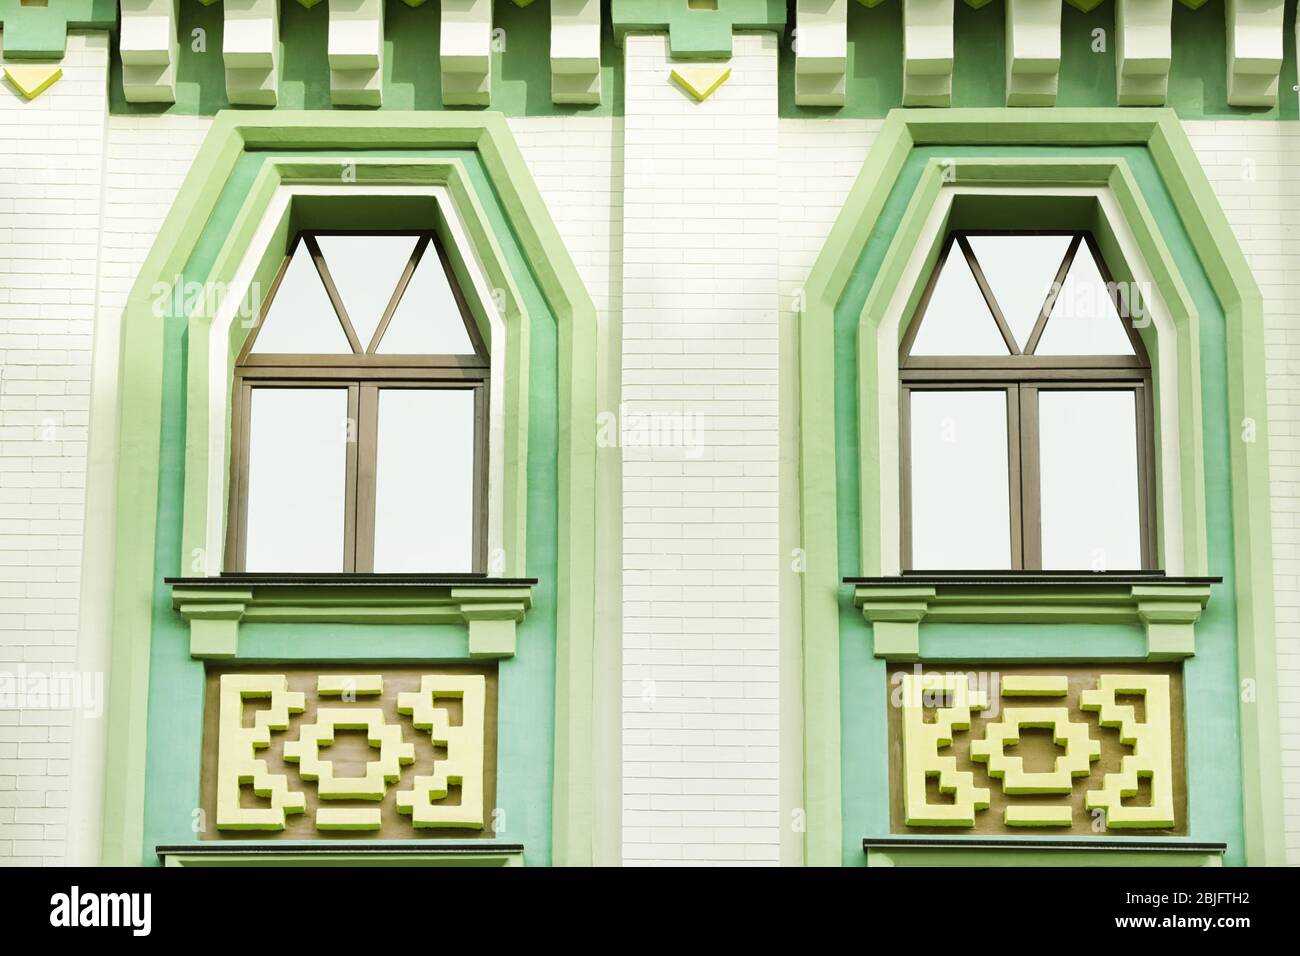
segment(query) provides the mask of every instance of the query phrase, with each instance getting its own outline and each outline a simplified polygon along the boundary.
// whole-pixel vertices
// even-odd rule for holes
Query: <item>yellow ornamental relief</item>
[[[989,789],[975,787],[973,773],[958,769],[956,759],[940,752],[952,743],[954,731],[969,729],[972,711],[988,706],[984,691],[972,691],[965,674],[927,674],[919,676],[904,675],[903,688],[904,751],[903,760],[908,825],[973,826],[976,811],[989,807]],[[926,721],[926,699],[936,694],[951,698],[951,705],[936,707],[932,722]],[[937,778],[939,793],[951,795],[951,802],[929,802],[926,785],[931,778]]]
[[[483,831],[495,769],[494,748],[489,748],[489,699],[495,704],[495,674],[459,668],[447,673],[420,673],[410,669],[390,674],[225,673],[209,675],[209,701],[216,697],[218,716],[206,731],[204,794],[215,803],[216,832],[263,836],[328,836],[337,831],[372,831],[374,836],[387,837],[452,830]]]
[[[1083,694],[1082,709],[1099,712],[1102,726],[1119,728],[1121,741],[1134,750],[1122,758],[1121,773],[1106,776],[1102,789],[1087,792],[1087,805],[1090,810],[1104,810],[1109,827],[1119,828],[1168,827],[1174,825],[1174,804],[1169,694],[1169,678],[1163,675],[1135,676],[1104,675],[1099,679],[1097,689]],[[1148,781],[1151,789],[1150,807],[1125,806],[1123,800],[1138,794],[1143,780]],[[1116,702],[1119,695],[1139,696],[1144,703],[1145,719],[1138,721],[1134,706]]]
[[[439,763],[432,775],[416,777],[413,790],[398,792],[396,809],[405,814],[411,814],[415,827],[443,827],[460,826],[479,828],[483,826],[480,795],[484,716],[484,682],[482,676],[457,677],[425,676],[418,692],[399,695],[398,710],[411,715],[414,726],[429,733],[434,743],[447,748],[448,759]],[[462,723],[457,727],[450,726],[446,709],[438,706],[439,698],[460,698],[462,702]],[[437,806],[433,801],[446,797],[450,783],[460,783],[462,795],[461,805],[457,808]]]
[[[1100,743],[1091,739],[1086,724],[1072,723],[1065,708],[1006,708],[1002,720],[988,725],[984,737],[971,743],[971,759],[988,764],[989,775],[1001,779],[1004,792],[1011,794],[1048,793],[1068,794],[1073,789],[1075,777],[1088,776],[1091,762],[1100,758]],[[1005,745],[1019,743],[1021,727],[1051,729],[1055,743],[1065,746],[1065,752],[1057,758],[1054,769],[1046,773],[1025,771],[1021,757],[1007,755]]]
[[[1079,834],[1102,834],[1116,830],[1174,833],[1186,831],[1182,768],[1181,680],[1171,671],[1044,674],[1028,668],[982,674],[923,672],[919,668],[894,670],[891,726],[891,787],[894,828],[903,832],[967,830],[982,833],[1015,832],[1023,828],[1053,828]]]
[[[301,813],[305,808],[303,793],[289,789],[289,782],[283,775],[269,773],[265,759],[258,759],[257,752],[270,746],[272,731],[281,731],[288,727],[290,714],[302,712],[304,705],[304,694],[288,690],[287,679],[282,675],[228,675],[222,677],[220,687],[220,734],[218,746],[217,825],[220,829],[245,830],[276,830],[285,828],[285,813]],[[270,807],[241,807],[240,789],[248,783],[256,796],[270,799]],[[271,707],[254,712],[251,727],[245,726],[244,711],[246,700],[268,698]]]

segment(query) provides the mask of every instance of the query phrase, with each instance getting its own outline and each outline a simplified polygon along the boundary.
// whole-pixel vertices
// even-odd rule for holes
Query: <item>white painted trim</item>
[[[1045,197],[1088,196],[1097,199],[1119,243],[1126,262],[1132,267],[1134,280],[1153,293],[1144,302],[1156,330],[1159,383],[1156,411],[1160,418],[1161,459],[1160,524],[1164,569],[1170,576],[1187,573],[1183,544],[1183,511],[1180,452],[1179,377],[1177,338],[1170,308],[1163,297],[1111,190],[1097,187],[979,187],[945,186],[928,216],[900,280],[892,294],[876,332],[879,417],[877,459],[880,463],[880,573],[887,576],[901,574],[901,525],[898,343],[899,329],[909,296],[926,277],[923,272],[926,256],[944,226],[953,201],[957,195],[1004,195]]]
[[[434,197],[445,214],[452,240],[467,265],[472,285],[463,291],[489,316],[491,329],[489,403],[488,520],[487,542],[489,554],[502,548],[504,500],[504,397],[507,338],[504,324],[495,305],[491,285],[477,251],[469,239],[463,218],[445,186],[342,186],[304,185],[277,188],[242,258],[209,328],[208,411],[208,488],[204,548],[210,559],[205,562],[204,575],[217,576],[224,565],[227,457],[226,440],[226,418],[231,396],[227,373],[231,360],[229,347],[230,331],[256,272],[295,196],[345,195],[349,198],[398,195]],[[507,574],[514,563],[507,557]]]

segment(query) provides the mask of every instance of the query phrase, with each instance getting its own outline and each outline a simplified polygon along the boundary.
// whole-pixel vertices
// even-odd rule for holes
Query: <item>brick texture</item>
[[[0,609],[0,670],[15,675],[21,664],[29,675],[72,671],[76,658],[92,340],[95,312],[101,180],[107,106],[108,36],[70,34],[60,80],[33,101],[26,101],[7,85],[0,93]],[[71,710],[0,709],[0,861],[26,864],[61,861],[65,850],[70,763]]]
[[[698,104],[672,82],[664,36],[629,36],[626,41],[623,368],[624,677],[624,858],[627,863],[775,862],[778,857],[778,324],[777,44],[773,34],[736,35],[730,78],[710,99]]]

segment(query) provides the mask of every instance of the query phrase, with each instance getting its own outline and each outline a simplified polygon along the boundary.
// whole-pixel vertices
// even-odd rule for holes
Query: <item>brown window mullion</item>
[[[1034,355],[1059,295],[1063,288],[1063,284],[1081,244],[1081,236],[1075,235],[1068,247],[1047,294],[1034,327],[1026,343],[1025,354]]]
[[[235,393],[237,402],[232,414],[230,481],[230,493],[231,507],[227,518],[226,541],[227,552],[223,563],[227,571],[241,571],[245,569],[246,555],[249,454],[252,384],[236,377]]]
[[[1010,355],[1019,355],[1021,351],[987,279],[965,235],[958,235],[957,241],[988,308],[993,317]]]
[[[425,252],[430,240],[428,235],[424,235],[417,242],[372,337],[370,342],[364,344],[363,351],[370,355],[376,353],[380,343],[391,322],[393,317],[417,267]]]
[[[1040,570],[1042,566],[1040,461],[1038,411],[1038,387],[1034,385],[1021,385],[1017,387],[1019,404],[1018,412],[1019,430],[1018,442],[1020,457],[1020,497],[1022,556],[1021,570]]]
[[[1024,569],[1024,530],[1022,484],[1022,460],[1019,386],[1013,384],[1006,389],[1008,436],[1007,446],[1008,454],[1008,487],[1009,501],[1011,570]]]
[[[343,329],[354,354],[361,354],[365,352],[365,345],[360,342],[331,274],[322,252],[314,237],[309,234],[304,239],[327,294],[336,312],[336,317]]]
[[[374,565],[374,533],[375,527],[378,402],[379,386],[372,384],[362,384],[354,388],[359,399],[354,443],[356,487],[351,526],[354,538],[354,571],[361,573],[372,573]]]

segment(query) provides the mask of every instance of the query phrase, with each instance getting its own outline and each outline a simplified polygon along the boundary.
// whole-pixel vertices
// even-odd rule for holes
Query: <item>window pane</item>
[[[1069,235],[995,235],[969,237],[971,247],[999,306],[1020,348],[1024,350],[1071,241]]]
[[[917,356],[988,355],[1007,356],[1009,351],[960,247],[954,241],[921,317],[921,323],[909,354]]]
[[[1051,570],[1132,570],[1141,568],[1136,421],[1136,397],[1133,391],[1053,390],[1039,392],[1040,493],[1043,568]]]
[[[317,240],[331,276],[362,348],[366,350],[414,250],[419,237],[412,235],[321,235]]]
[[[252,392],[248,469],[246,569],[250,571],[340,572],[343,568],[348,399],[347,389],[256,388]]]
[[[910,404],[912,569],[946,570],[1007,569],[1011,568],[1008,462],[1007,398],[1005,390],[977,391],[912,391]]]
[[[1088,247],[1085,243],[1080,248],[1066,277],[1035,351],[1036,355],[1131,355],[1135,354],[1107,285]]]
[[[383,389],[379,396],[374,567],[375,572],[467,572],[473,570],[474,468],[474,391],[466,389]]]
[[[431,245],[426,250],[405,290],[392,319],[376,352],[388,354],[475,354],[475,349],[471,342],[463,317],[436,250]]]
[[[352,349],[305,242],[299,242],[276,292],[251,350],[254,354],[275,353],[350,354]]]

